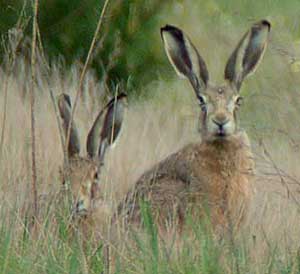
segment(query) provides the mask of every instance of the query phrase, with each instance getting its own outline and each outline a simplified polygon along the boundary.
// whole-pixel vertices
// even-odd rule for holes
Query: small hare
[[[209,74],[205,62],[187,35],[181,30],[175,26],[167,25],[161,29],[161,35],[167,56],[178,75],[188,79],[194,91],[201,110],[200,116],[201,126],[201,141],[188,145],[166,158],[140,177],[118,207],[118,214],[125,219],[125,223],[141,224],[141,201],[145,201],[150,207],[154,219],[159,226],[172,222],[182,227],[188,214],[192,215],[192,220],[203,220],[204,216],[208,218],[213,229],[224,231],[229,228],[238,228],[245,218],[252,193],[252,183],[254,168],[254,161],[247,133],[238,127],[237,119],[238,111],[242,102],[240,91],[243,80],[256,69],[264,54],[268,40],[271,25],[268,21],[264,20],[256,23],[246,32],[229,58],[225,68],[224,83],[220,85],[215,85],[209,82]]]
[[[95,215],[102,215],[94,213],[101,208],[103,211],[108,206],[104,203],[102,194],[100,190],[101,184],[99,180],[99,176],[104,162],[104,158],[107,148],[115,142],[120,133],[122,125],[124,112],[126,104],[126,95],[122,93],[115,98],[111,99],[107,105],[99,113],[95,120],[87,138],[87,156],[83,157],[79,155],[80,151],[80,143],[76,126],[74,120],[72,123],[68,148],[69,170],[67,174],[65,170],[61,170],[63,184],[66,184],[66,180],[69,179],[68,184],[71,193],[73,205],[73,219],[84,219],[86,223],[95,223],[94,219]],[[64,132],[66,137],[71,117],[71,101],[69,96],[65,94],[61,94],[58,98],[58,106],[62,122]]]

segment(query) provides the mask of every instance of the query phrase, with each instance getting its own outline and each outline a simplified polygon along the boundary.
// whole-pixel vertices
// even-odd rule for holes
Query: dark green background
[[[155,31],[155,35],[159,36],[159,26],[157,26],[157,14],[165,2],[156,0],[148,1],[132,0],[134,1],[111,1],[108,8],[102,29],[101,28],[100,38],[104,35],[104,42],[101,46],[97,46],[91,65],[96,71],[97,76],[101,79],[107,69],[108,76],[106,80],[108,85],[112,85],[122,80],[130,87],[137,87],[142,83],[144,84],[153,78],[157,67],[160,62],[151,52],[151,40],[147,39]],[[90,1],[66,0],[49,0],[45,1],[40,1],[38,21],[43,44],[45,52],[50,61],[50,63],[58,59],[63,59],[67,66],[79,61],[83,63],[87,55],[102,8],[104,1],[88,0]],[[24,5],[24,0],[2,0],[0,3],[0,35],[5,39],[8,30],[16,25]],[[31,1],[27,1],[23,14],[23,18],[29,20],[25,30],[26,35],[31,36],[32,28],[31,20],[32,18],[32,5]],[[4,52],[3,47],[1,47],[1,57]],[[147,73],[144,72],[147,67]]]

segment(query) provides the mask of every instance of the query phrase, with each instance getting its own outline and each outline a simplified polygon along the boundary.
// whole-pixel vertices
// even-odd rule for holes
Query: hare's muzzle
[[[86,208],[83,200],[81,200],[77,202],[74,209],[73,210],[73,215],[82,216],[86,216],[88,214],[88,210]]]
[[[215,130],[217,136],[221,137],[225,137],[227,135],[226,131],[227,127],[227,124],[231,123],[229,119],[220,121],[221,120],[218,120],[212,119],[213,123],[216,125]]]

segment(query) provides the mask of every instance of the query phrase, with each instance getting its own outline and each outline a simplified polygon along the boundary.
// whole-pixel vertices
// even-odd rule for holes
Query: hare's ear
[[[100,164],[102,164],[104,159],[106,148],[114,142],[117,138],[120,132],[123,120],[124,113],[126,102],[126,97],[127,97],[125,93],[121,93],[116,97],[110,100],[108,104],[99,113],[88,135],[87,142],[87,149],[88,155],[92,158],[98,157],[100,161]]]
[[[165,50],[169,60],[172,65],[179,76],[183,76],[189,79],[196,93],[197,98],[202,91],[202,90],[206,88],[209,78],[209,77],[206,65],[204,61],[198,52],[195,47],[186,35],[178,28],[170,25],[166,25],[165,27],[161,28],[161,36],[164,43]]]
[[[67,133],[71,117],[71,102],[70,97],[66,94],[60,94],[57,99],[60,115],[62,119],[62,123],[65,136],[65,139],[67,139]],[[68,156],[69,158],[73,157],[78,154],[79,154],[80,150],[80,144],[77,129],[75,124],[73,120],[72,123],[69,143],[68,146]]]
[[[247,33],[243,37],[236,48],[233,52],[229,59],[225,68],[225,78],[231,82],[236,86],[237,90],[239,90],[244,79],[250,74],[255,71],[264,54],[267,45],[269,34],[271,28],[271,24],[266,20],[262,20],[261,22],[255,23]]]

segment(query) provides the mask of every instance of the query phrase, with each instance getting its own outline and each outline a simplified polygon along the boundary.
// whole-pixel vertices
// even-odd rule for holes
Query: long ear
[[[66,94],[61,94],[57,99],[60,115],[62,119],[63,124],[63,128],[65,136],[65,140],[67,137],[67,133],[71,117],[71,102],[70,97]],[[80,152],[80,143],[76,126],[73,120],[72,123],[71,131],[70,135],[70,139],[68,147],[68,156],[69,158],[73,157]]]
[[[99,157],[100,163],[103,163],[105,152],[107,147],[113,143],[117,138],[121,130],[123,120],[125,105],[126,97],[127,97],[125,93],[121,93],[116,97],[111,99],[107,105],[101,110],[96,118],[94,123],[88,135],[87,142],[87,149],[88,155],[92,158]]]
[[[172,65],[179,76],[185,77],[189,79],[196,93],[197,98],[202,91],[202,90],[206,88],[209,78],[209,77],[206,65],[204,61],[192,43],[186,35],[178,28],[170,25],[166,25],[165,27],[161,28],[161,36],[164,43],[165,50],[169,60]]]
[[[244,79],[250,74],[254,72],[262,58],[267,45],[269,34],[271,28],[271,24],[266,20],[262,20],[262,21],[255,23],[247,33],[243,37],[236,48],[233,52],[229,59],[225,68],[225,78],[231,82],[236,86],[237,90],[239,90]]]

